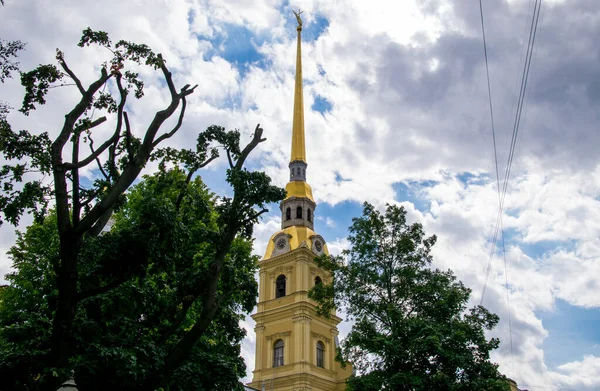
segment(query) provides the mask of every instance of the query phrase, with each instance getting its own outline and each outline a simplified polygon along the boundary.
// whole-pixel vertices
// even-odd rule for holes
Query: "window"
[[[307,219],[310,223],[312,221],[312,217],[311,214],[312,214],[310,209],[307,209]]]
[[[286,220],[290,220],[291,218],[291,209],[289,206],[286,210]]]
[[[273,367],[277,367],[285,365],[284,364],[284,342],[280,339],[275,342],[274,346],[273,355]]]
[[[283,275],[279,275],[276,280],[276,298],[284,297],[286,294],[286,277]]]
[[[300,206],[299,205],[296,209],[296,218],[297,218],[301,219],[302,217],[302,207]]]
[[[321,284],[322,282],[322,280],[318,275],[315,279],[315,285]]]
[[[318,341],[317,344],[316,348],[317,354],[317,366],[323,368],[324,368],[324,344],[320,341]],[[283,342],[282,345],[283,347]]]

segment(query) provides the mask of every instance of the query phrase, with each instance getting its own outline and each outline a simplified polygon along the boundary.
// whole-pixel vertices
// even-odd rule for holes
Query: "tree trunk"
[[[216,255],[213,263],[210,268],[210,277],[204,298],[202,302],[203,306],[199,319],[194,325],[181,339],[166,357],[160,370],[149,375],[139,390],[144,391],[154,390],[160,386],[166,377],[172,374],[188,357],[195,344],[203,335],[210,326],[219,308],[217,297],[217,289],[221,271],[226,255],[229,251],[238,229],[232,228],[226,234],[223,241],[223,245]]]
[[[77,304],[77,284],[78,280],[77,265],[77,256],[80,239],[69,232],[60,236],[61,258],[61,263],[57,277],[58,298],[55,316],[53,320],[53,325],[51,341],[51,349],[48,363],[50,367],[66,368],[68,366],[71,348],[71,332],[75,316]]]

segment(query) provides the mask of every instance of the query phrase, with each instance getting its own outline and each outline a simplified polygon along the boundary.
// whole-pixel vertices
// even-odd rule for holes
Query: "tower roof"
[[[311,186],[307,183],[303,181],[291,181],[286,185],[285,189],[287,193],[286,199],[294,197],[303,198],[307,198],[313,202],[315,202],[312,194],[312,190]]]
[[[292,137],[290,162],[299,161],[306,162],[305,141],[304,116],[303,95],[302,70],[301,47],[301,40],[302,22],[299,13],[295,13],[298,21],[297,32],[297,46],[296,67],[293,116]]]
[[[316,239],[320,236],[311,229],[303,226],[290,226],[274,233],[269,240],[263,259],[268,259],[272,257],[275,249],[275,243],[274,239],[283,233],[289,236],[289,251],[292,251],[302,246],[305,246],[312,251]],[[323,253],[329,255],[329,251],[326,244],[321,237],[323,248]]]

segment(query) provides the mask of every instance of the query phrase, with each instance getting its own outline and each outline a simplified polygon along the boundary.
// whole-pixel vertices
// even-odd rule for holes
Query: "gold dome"
[[[289,239],[290,251],[292,251],[299,247],[304,243],[312,251],[313,241],[318,235],[310,228],[303,226],[290,226],[273,234],[269,240],[265,254],[263,259],[270,259],[275,247],[274,238],[283,233],[287,234]],[[327,246],[324,242],[323,245],[323,253],[328,255],[329,254]]]

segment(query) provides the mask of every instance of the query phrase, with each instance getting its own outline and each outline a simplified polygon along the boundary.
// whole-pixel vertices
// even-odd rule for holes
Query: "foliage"
[[[270,178],[263,173],[244,169],[245,160],[258,144],[265,141],[262,128],[257,126],[249,143],[242,149],[239,132],[213,126],[199,133],[195,149],[183,150],[160,148],[160,144],[178,132],[182,125],[187,105],[186,99],[197,88],[187,85],[177,89],[164,59],[145,45],[120,40],[114,45],[107,33],[86,28],[79,43],[80,48],[94,45],[106,49],[110,57],[101,65],[97,80],[85,86],[67,63],[64,53],[56,49],[57,65],[47,63],[20,75],[25,91],[21,113],[27,115],[48,100],[53,87],[73,87],[79,92],[79,101],[66,113],[62,127],[48,134],[13,130],[6,119],[6,110],[0,112],[0,153],[4,164],[0,169],[0,222],[16,224],[24,213],[33,212],[41,228],[49,206],[53,211],[52,218],[57,228],[58,258],[50,262],[53,279],[46,280],[51,293],[42,295],[47,301],[51,327],[45,326],[51,338],[25,358],[24,353],[14,353],[37,368],[27,377],[41,389],[52,389],[56,384],[56,375],[64,376],[73,364],[77,364],[83,348],[120,363],[119,370],[128,370],[125,361],[152,356],[152,361],[142,360],[144,371],[132,372],[143,390],[167,386],[174,372],[186,370],[188,357],[201,357],[198,347],[211,341],[213,321],[233,316],[252,302],[246,295],[254,293],[254,287],[230,270],[242,243],[250,238],[253,225],[266,210],[266,203],[281,201],[285,190],[271,185]],[[121,338],[120,329],[136,330],[132,325],[119,323],[127,320],[133,324],[152,311],[138,302],[136,308],[145,308],[138,318],[122,316],[113,319],[129,302],[121,300],[151,288],[137,285],[159,270],[166,274],[159,285],[178,296],[166,297],[170,309],[157,310],[155,324],[164,351],[103,351],[104,342],[116,343]],[[226,152],[229,165],[227,177],[234,195],[195,206],[211,210],[215,220],[195,238],[203,243],[196,248],[178,236],[191,232],[196,220],[186,218],[189,187],[196,172],[217,158],[221,150]],[[158,160],[160,168],[179,167],[177,179],[167,176],[157,179],[156,190],[164,188],[172,199],[163,205],[151,199],[145,203],[152,206],[135,225],[125,225],[115,234],[100,235],[113,214],[125,213],[127,192],[149,160]],[[146,66],[159,71],[170,94],[168,104],[149,118],[146,129],[133,129],[125,109],[130,93],[140,100],[144,94],[144,84],[133,68]],[[91,337],[109,327],[115,322],[113,339],[98,342],[98,346],[83,346],[78,333]],[[173,283],[171,273],[183,273],[178,267],[190,267],[190,262],[197,262],[196,274],[185,276],[180,287]],[[109,120],[101,114],[110,114],[114,121],[108,137],[96,144],[97,129]],[[93,165],[98,176],[91,185],[79,178],[82,170],[89,172]],[[163,131],[163,125],[177,111],[177,120],[171,129]],[[89,316],[100,328],[87,330]],[[236,373],[241,363],[224,362]],[[232,332],[229,339],[232,344],[240,336]],[[250,250],[246,248],[239,259],[247,259]],[[222,286],[229,283],[237,289],[227,290]],[[183,250],[181,254],[169,252],[175,249]],[[117,218],[120,225],[128,219]]]
[[[49,151],[50,141],[47,132],[36,135],[32,135],[26,131],[13,132],[5,117],[9,110],[5,107],[0,107],[0,150],[6,159],[18,161],[14,164],[6,164],[0,167],[0,183],[1,187],[0,200],[0,207],[7,221],[14,225],[18,224],[21,216],[27,211],[34,214],[37,219],[44,215],[47,205],[47,196],[50,191],[40,178],[26,182],[23,186],[19,186],[26,175],[35,172],[50,173],[50,155],[44,151]],[[2,222],[0,218],[0,226]]]
[[[86,238],[79,260],[82,301],[76,316],[73,336],[75,349],[71,361],[80,390],[140,389],[148,373],[159,369],[163,360],[178,341],[195,322],[201,311],[202,304],[191,297],[206,287],[209,269],[216,248],[211,243],[218,234],[218,198],[209,192],[199,177],[186,184],[186,173],[176,168],[147,177],[129,192],[127,201],[115,216],[112,229],[100,236]],[[14,389],[30,389],[44,369],[44,357],[49,353],[51,324],[57,293],[53,265],[59,261],[59,241],[56,228],[56,215],[52,212],[44,221],[28,227],[25,233],[19,233],[17,241],[9,253],[16,271],[6,276],[11,284],[0,293],[0,378],[11,379]],[[238,236],[231,245],[219,284],[220,310],[209,329],[196,343],[190,355],[163,383],[165,390],[193,389],[200,390],[234,390],[240,387],[238,379],[245,375],[245,366],[240,356],[240,345],[245,333],[238,325],[242,313],[251,311],[256,302],[257,284],[253,276],[259,264],[256,256],[251,255],[252,241]],[[182,187],[186,187],[186,195],[177,208],[177,201]],[[103,286],[116,285],[113,289],[100,293]]]
[[[29,182],[26,187],[20,191],[15,191],[14,182],[21,182],[24,176],[28,171],[28,164],[22,163],[13,165],[5,165],[0,168],[0,210],[4,211],[5,218],[13,224],[17,224],[20,216],[25,210],[39,214],[37,206],[44,204],[44,190],[38,181]],[[10,108],[6,103],[0,101],[0,151],[5,151],[5,159],[22,159],[25,154],[30,155],[33,148],[39,148],[48,141],[47,135],[43,134],[38,137],[32,136],[26,131],[13,133],[7,119]],[[19,63],[13,60],[24,47],[24,43],[20,41],[7,41],[0,38],[0,83],[4,83],[6,79],[12,77],[11,73],[19,71]],[[40,162],[33,162],[34,166]],[[23,148],[19,148],[22,144]]]
[[[19,67],[19,63],[11,59],[17,56],[17,52],[23,49],[25,45],[24,43],[18,40],[14,41],[8,41],[0,39],[0,82],[4,83],[5,79],[10,78],[12,72],[18,71]]]
[[[372,205],[365,203],[362,216],[353,219],[349,234],[350,249],[344,251],[341,257],[322,257],[317,259],[318,264],[334,273],[333,285],[318,284],[310,293],[310,297],[318,301],[321,315],[328,316],[334,307],[343,307],[354,322],[351,332],[341,344],[338,359],[343,362],[350,361],[359,374],[348,381],[348,390],[508,390],[508,384],[503,376],[498,373],[497,366],[489,361],[489,352],[499,346],[499,340],[485,338],[485,330],[491,330],[498,322],[498,317],[480,306],[466,310],[471,291],[457,280],[451,271],[441,271],[431,267],[432,258],[430,252],[436,241],[436,236],[426,237],[422,226],[417,223],[407,225],[405,208],[388,205],[384,214],[378,211]]]

